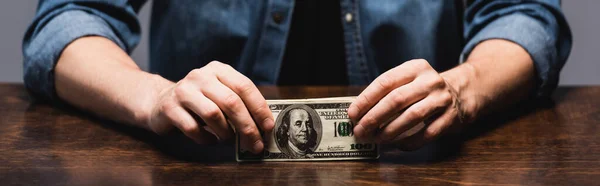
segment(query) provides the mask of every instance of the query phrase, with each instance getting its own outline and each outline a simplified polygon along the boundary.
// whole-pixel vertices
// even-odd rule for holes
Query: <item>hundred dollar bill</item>
[[[241,148],[239,139],[239,135],[236,141],[236,155],[237,161],[312,161],[337,160],[377,159],[379,156],[379,148],[373,139],[361,139],[355,138],[353,133],[354,123],[348,118],[347,109],[356,97],[336,97],[334,98],[302,99],[274,100],[266,100],[269,106],[275,119],[275,126],[272,132],[263,134],[265,147],[263,153],[255,154]]]

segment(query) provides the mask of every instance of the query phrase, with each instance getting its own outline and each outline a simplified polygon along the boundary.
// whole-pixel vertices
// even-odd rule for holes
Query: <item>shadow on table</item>
[[[533,100],[520,103],[510,108],[506,111],[490,115],[471,124],[463,128],[460,132],[444,136],[434,142],[414,151],[401,151],[392,146],[387,146],[382,149],[382,155],[380,159],[381,162],[388,162],[402,164],[421,164],[455,160],[459,156],[464,143],[471,140],[485,135],[505,125],[514,125],[519,123],[513,122],[523,116],[528,115],[539,109],[554,107],[555,103],[552,99],[540,99],[538,100]]]
[[[120,123],[101,119],[90,114],[66,105],[50,106],[52,104],[41,102],[34,102],[29,105],[25,111],[25,117],[32,121],[26,123],[24,130],[25,135],[39,142],[37,146],[48,146],[43,142],[48,142],[53,138],[73,138],[79,143],[75,146],[72,144],[63,144],[75,148],[88,148],[103,147],[109,145],[113,141],[118,144],[123,136],[109,131],[112,131],[131,137],[136,140],[147,144],[164,154],[175,159],[192,162],[206,162],[215,163],[235,161],[235,154],[233,144],[198,145],[179,131],[175,131],[170,134],[164,136],[160,136],[152,132],[143,129]],[[96,125],[86,127],[81,125]],[[97,140],[106,140],[103,142],[97,142]],[[102,128],[107,130],[98,129],[98,127]],[[59,137],[55,135],[64,135]]]
[[[179,160],[191,162],[214,163],[222,163],[235,161],[235,152],[234,145],[230,143],[222,144],[201,145],[197,144],[192,140],[179,131],[175,131],[165,136],[160,136],[146,130],[127,126],[117,123],[106,121],[101,122],[107,127],[131,136],[152,146],[158,150],[163,154]]]

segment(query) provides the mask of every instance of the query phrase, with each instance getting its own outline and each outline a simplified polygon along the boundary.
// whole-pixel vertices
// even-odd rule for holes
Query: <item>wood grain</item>
[[[206,146],[196,145],[179,133],[162,137],[143,130],[99,119],[66,106],[57,106],[32,100],[21,84],[0,84],[0,185],[288,185],[514,185],[600,185],[600,87],[560,87],[550,100],[526,101],[503,113],[496,113],[474,124],[461,133],[445,137],[417,151],[403,152],[391,147],[384,147],[381,160],[371,161],[295,162],[235,163],[233,144],[221,144]],[[357,95],[363,87],[259,87],[266,98],[300,98]]]

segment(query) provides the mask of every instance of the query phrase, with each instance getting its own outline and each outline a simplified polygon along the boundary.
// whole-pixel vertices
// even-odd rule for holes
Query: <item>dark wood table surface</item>
[[[55,107],[45,103],[32,101],[21,84],[0,84],[0,185],[283,185],[287,184],[302,185],[467,185],[600,185],[600,87],[560,87],[550,100],[524,102],[503,113],[496,113],[477,122],[461,133],[443,138],[417,151],[403,152],[393,147],[383,147],[381,159],[369,161],[290,162],[240,163],[235,161],[233,144],[202,146],[196,145],[182,135],[158,136],[143,130],[99,119],[67,107]],[[361,87],[260,87],[266,98],[299,98],[356,95],[362,91]]]

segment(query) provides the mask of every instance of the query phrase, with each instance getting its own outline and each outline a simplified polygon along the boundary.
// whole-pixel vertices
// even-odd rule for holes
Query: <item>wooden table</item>
[[[86,114],[69,108],[58,108],[45,103],[34,103],[21,84],[0,84],[0,185],[207,185],[282,185],[286,184],[303,185],[455,185],[600,185],[600,87],[560,87],[550,100],[523,103],[505,113],[498,113],[474,124],[460,135],[448,136],[417,151],[411,152],[402,152],[391,147],[383,147],[381,159],[374,161],[287,162],[253,163],[236,163],[232,145],[197,146],[181,135],[161,137],[139,129],[97,119]],[[260,87],[266,98],[289,98],[357,95],[362,89],[358,87]]]

